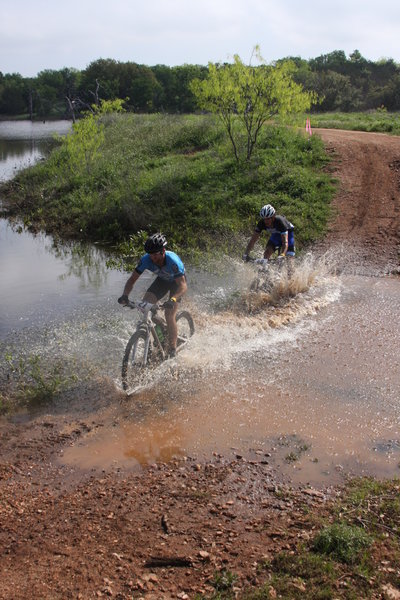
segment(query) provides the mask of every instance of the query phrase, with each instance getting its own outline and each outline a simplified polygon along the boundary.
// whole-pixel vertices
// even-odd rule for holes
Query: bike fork
[[[147,363],[148,355],[150,343],[150,331],[148,327],[147,329],[147,333],[145,347],[143,361],[145,366]]]
[[[142,324],[138,327],[137,331],[141,331],[146,334],[144,350],[142,364],[142,366],[146,366],[148,358],[150,343],[151,332],[150,327],[146,324]],[[136,348],[135,350],[135,355],[136,353]],[[134,358],[134,362],[136,362],[135,360]]]

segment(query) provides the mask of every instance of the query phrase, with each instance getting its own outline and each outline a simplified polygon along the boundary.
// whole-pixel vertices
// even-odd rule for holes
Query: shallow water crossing
[[[398,476],[400,464],[400,378],[398,366],[400,343],[398,319],[400,304],[400,282],[395,279],[355,277],[326,278],[319,285],[319,291],[308,291],[293,298],[283,306],[268,309],[246,317],[228,311],[211,316],[200,326],[191,346],[170,364],[166,363],[152,375],[148,389],[134,392],[105,415],[105,420],[114,425],[104,427],[101,433],[69,449],[64,455],[63,461],[88,468],[143,465],[158,461],[166,462],[175,456],[188,456],[200,461],[214,454],[268,462],[278,473],[298,483],[329,484],[339,482],[348,474],[386,476]]]

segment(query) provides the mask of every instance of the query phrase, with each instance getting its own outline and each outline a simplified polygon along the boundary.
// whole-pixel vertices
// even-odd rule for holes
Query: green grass
[[[5,357],[0,393],[0,415],[14,412],[17,409],[23,407],[34,408],[50,402],[64,389],[76,382],[77,377],[70,369],[70,365],[66,365],[64,361],[57,361],[54,365],[36,355],[21,356],[17,357],[7,353]]]
[[[383,133],[388,133],[396,135],[400,135],[400,113],[391,113],[382,108],[374,111],[347,113],[316,113],[311,115],[311,128],[324,128]],[[302,119],[305,128],[305,122],[306,116]],[[303,124],[298,121],[298,125]]]
[[[344,523],[333,523],[335,524],[324,527],[320,533],[315,537],[312,547],[315,552],[332,556],[339,561],[350,564],[354,564],[358,558],[361,551],[372,543],[372,539],[360,526],[348,525]]]
[[[338,507],[338,512],[341,519],[345,519],[351,522],[356,522],[362,524],[375,535],[380,535],[384,536],[391,535],[396,539],[400,541],[400,480],[388,481],[378,481],[372,478],[361,478],[359,479],[354,479],[349,485],[347,493]]]
[[[301,132],[273,124],[263,129],[253,160],[238,167],[223,129],[213,116],[193,116],[141,115],[124,114],[107,117],[104,121],[104,141],[98,150],[81,165],[72,159],[65,144],[55,149],[47,160],[21,173],[10,183],[3,185],[3,194],[12,213],[22,215],[27,226],[45,229],[53,234],[113,244],[122,244],[121,251],[127,255],[141,254],[143,235],[160,229],[167,235],[172,248],[185,253],[221,249],[241,253],[243,236],[250,236],[257,221],[260,207],[267,202],[273,203],[278,212],[285,214],[296,226],[296,241],[299,248],[321,236],[326,228],[333,185],[329,175],[323,171],[327,161],[322,142],[316,136],[309,139]]]

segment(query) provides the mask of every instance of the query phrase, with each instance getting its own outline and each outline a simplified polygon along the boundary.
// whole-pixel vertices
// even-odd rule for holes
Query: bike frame
[[[126,306],[132,309],[135,308],[143,314],[137,326],[136,331],[146,329],[146,340],[143,361],[143,365],[147,364],[148,355],[150,344],[151,335],[152,335],[162,356],[162,360],[166,359],[166,354],[156,331],[153,319],[155,317],[156,313],[160,307],[157,305],[150,305],[153,307],[147,310],[146,307],[148,303],[140,302],[140,303],[129,301]]]
[[[140,337],[144,342],[143,353],[139,362],[134,363],[146,367],[150,355],[152,341],[153,347],[156,351],[156,359],[163,361],[168,358],[167,350],[163,343],[163,338],[160,338],[156,329],[158,325],[167,333],[168,328],[166,323],[162,316],[157,315],[158,310],[166,308],[164,304],[152,304],[144,301],[140,302],[133,301],[129,301],[123,305],[132,309],[136,308],[142,315],[137,325],[136,330],[132,335],[125,350],[122,373],[123,382],[126,377],[128,360],[132,349],[135,357],[138,342]],[[188,335],[183,334],[183,336],[178,334],[176,352],[180,352],[194,332],[194,326],[193,319],[188,311],[182,310],[176,314],[176,321],[187,324],[189,328]],[[153,336],[153,341],[150,337]]]

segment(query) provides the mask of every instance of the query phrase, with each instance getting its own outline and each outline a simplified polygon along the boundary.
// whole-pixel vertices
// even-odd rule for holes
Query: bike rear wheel
[[[193,318],[188,311],[182,311],[177,314],[176,319],[178,331],[177,349],[179,349],[185,345],[189,338],[193,335],[195,330]]]
[[[145,362],[145,351],[148,338],[147,332],[139,330],[132,335],[127,344],[124,355],[122,365],[122,385],[124,390],[128,390],[134,383],[140,372],[150,361],[152,353],[151,340],[149,340],[149,346],[147,355],[147,359]]]

